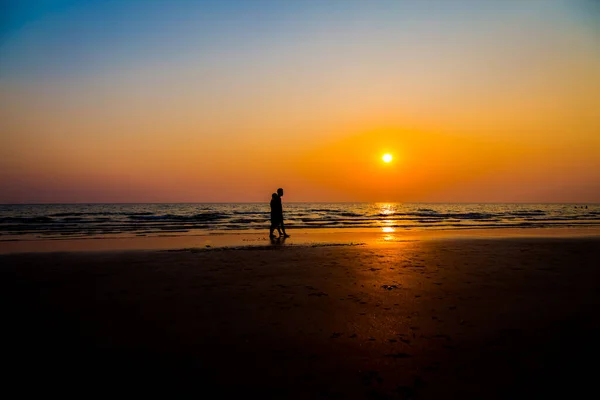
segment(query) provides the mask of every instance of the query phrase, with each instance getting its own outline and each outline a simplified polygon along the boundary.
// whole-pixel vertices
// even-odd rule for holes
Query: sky
[[[274,189],[284,187],[286,201],[505,202],[600,202],[600,0],[460,1],[361,1],[345,0],[265,1],[0,0],[0,203],[211,202],[268,202]],[[391,163],[381,161],[386,152],[394,156]]]

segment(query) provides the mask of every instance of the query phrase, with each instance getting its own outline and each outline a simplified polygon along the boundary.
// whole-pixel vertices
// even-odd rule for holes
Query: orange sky
[[[355,8],[295,14],[283,8],[261,11],[257,17],[267,31],[260,33],[234,8],[220,11],[227,30],[219,25],[203,29],[191,22],[187,30],[164,21],[165,37],[144,40],[148,27],[127,27],[118,37],[124,44],[104,43],[106,32],[93,30],[96,11],[81,5],[38,17],[15,29],[0,42],[0,65],[0,202],[223,202],[263,201],[278,187],[285,187],[287,201],[547,202],[600,202],[600,35],[562,2],[549,1],[505,6],[455,8],[449,15],[436,12],[444,3],[430,3],[430,9],[384,2],[386,9],[360,2]],[[389,165],[380,160],[386,151],[395,157]],[[190,13],[183,1],[172,13]],[[78,35],[83,36],[81,46],[67,44]],[[67,29],[71,21],[88,21]],[[212,41],[204,43],[207,31]]]

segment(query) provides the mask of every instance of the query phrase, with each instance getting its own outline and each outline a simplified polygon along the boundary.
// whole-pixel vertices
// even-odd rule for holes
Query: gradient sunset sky
[[[285,187],[287,201],[513,202],[600,202],[600,2],[591,0],[441,1],[265,1],[251,0],[229,1],[4,1],[0,2],[0,203],[145,202],[267,202],[275,188]],[[381,161],[386,152],[394,155],[391,163]]]

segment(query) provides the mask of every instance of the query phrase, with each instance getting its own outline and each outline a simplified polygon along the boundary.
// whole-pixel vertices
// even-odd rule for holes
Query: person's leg
[[[269,236],[272,237],[274,237],[274,234],[273,233],[276,226],[275,222],[273,221],[271,221],[270,230]],[[279,228],[277,225],[277,229],[279,230]]]
[[[282,218],[280,225],[281,225],[282,232],[283,230],[283,235],[286,237],[290,236],[286,233],[283,220]]]
[[[282,235],[281,228],[281,220],[278,216],[273,222],[273,224],[276,228],[280,236]]]

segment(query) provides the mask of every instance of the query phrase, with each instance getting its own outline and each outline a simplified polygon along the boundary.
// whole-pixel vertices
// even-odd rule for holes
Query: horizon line
[[[410,201],[406,202],[398,201],[290,201],[285,204],[355,204],[359,203],[364,204],[371,203],[375,204],[380,203],[409,204],[553,204],[576,205],[600,205],[600,202],[532,202],[528,201],[522,202],[517,201],[499,202],[479,202],[475,201],[469,202],[458,202],[454,201],[444,202],[420,201]],[[269,201],[237,201],[229,202],[225,201],[221,202],[203,202],[198,202],[74,202],[38,203],[0,203],[0,206],[14,206],[37,205],[142,205],[175,204],[265,204]]]

